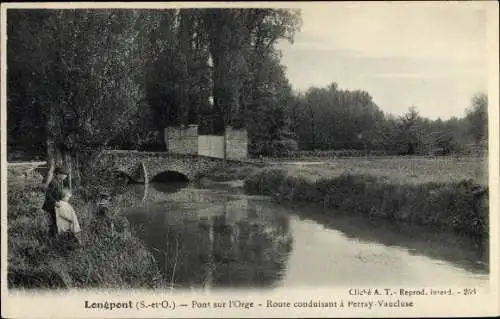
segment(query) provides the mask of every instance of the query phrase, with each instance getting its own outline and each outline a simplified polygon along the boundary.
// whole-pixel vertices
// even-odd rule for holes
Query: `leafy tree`
[[[466,121],[468,128],[468,132],[472,137],[475,143],[479,143],[487,140],[488,128],[488,99],[487,95],[483,93],[480,93],[473,96],[472,100],[472,104],[470,108],[466,110]]]
[[[72,163],[76,176],[88,160],[83,154],[87,148],[93,152],[112,144],[136,147],[140,144],[158,143],[161,139],[158,132],[168,125],[205,124],[211,122],[209,133],[221,132],[225,125],[248,128],[254,145],[272,143],[273,139],[291,140],[285,144],[292,145],[293,135],[287,127],[288,123],[283,108],[291,98],[291,89],[280,62],[279,52],[273,47],[276,41],[283,38],[291,41],[300,24],[300,17],[297,11],[278,9],[184,9],[178,10],[8,10],[9,30],[9,141],[19,137],[31,141],[31,136],[22,133],[32,132],[46,141],[48,157],[52,167],[63,162]],[[260,132],[253,123],[264,123]],[[214,101],[213,105],[208,102],[211,95]]]
[[[86,149],[92,150],[91,154],[100,147],[105,147],[113,137],[126,130],[134,122],[130,120],[138,110],[139,103],[144,97],[141,82],[145,49],[140,40],[155,21],[135,10],[9,10],[9,41],[15,44],[17,56],[12,56],[8,63],[13,77],[20,76],[32,84],[33,89],[30,93],[33,103],[43,116],[46,132],[48,162],[53,166],[64,162],[73,169],[72,177],[79,179],[81,170],[89,159],[84,154]],[[23,63],[28,63],[32,74],[26,74]]]
[[[404,154],[412,155],[420,153],[421,143],[421,118],[418,112],[415,107],[410,107],[407,113],[400,117],[400,127],[399,142],[401,147],[400,152]]]
[[[360,149],[376,147],[380,142],[373,137],[377,127],[383,119],[383,114],[368,93],[363,91],[355,91],[339,90],[335,82],[325,88],[311,88],[303,94],[298,94],[288,111],[292,119],[293,126],[298,139],[299,147],[305,149],[338,149],[347,148]]]
[[[249,126],[242,120],[250,113],[258,111],[251,108],[257,106],[256,100],[267,94],[268,86],[262,84],[268,80],[269,74],[265,67],[271,63],[275,63],[278,53],[273,47],[277,40],[283,38],[292,41],[295,32],[300,26],[300,17],[297,11],[278,9],[212,9],[201,12],[201,24],[206,34],[210,55],[213,60],[213,85],[214,111],[218,116],[217,131],[221,130],[226,125],[232,125],[236,127]]]

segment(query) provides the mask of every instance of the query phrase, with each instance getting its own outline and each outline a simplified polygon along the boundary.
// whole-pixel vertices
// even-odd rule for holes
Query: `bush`
[[[298,144],[296,140],[289,138],[282,138],[284,139],[270,140],[261,140],[259,139],[251,141],[249,145],[249,153],[253,156],[259,156],[280,157],[289,156],[295,152],[298,148]]]
[[[302,177],[288,176],[285,171],[276,169],[266,169],[253,175],[245,180],[245,191],[251,194],[271,195],[280,200],[300,201],[317,203],[321,203],[326,207],[341,211],[362,215],[371,219],[381,218],[447,229],[484,239],[488,237],[488,194],[487,190],[478,195],[478,186],[471,180],[465,180],[457,182],[441,183],[434,182],[416,185],[411,184],[395,185],[384,178],[367,175],[356,175],[346,174],[330,178],[324,178],[311,182]]]
[[[233,166],[235,167],[224,168],[220,168],[213,171],[207,174],[200,175],[200,177],[205,177],[212,181],[221,182],[227,181],[240,180],[245,178],[251,175],[255,172],[256,168],[251,166]]]
[[[278,191],[280,186],[284,180],[286,176],[286,172],[282,170],[271,169],[269,170],[264,170],[252,175],[245,180],[244,185],[244,190],[248,192],[253,194],[268,195],[274,195]]]
[[[346,157],[377,156],[386,156],[394,154],[388,151],[376,150],[357,150],[353,149],[331,150],[295,150],[291,149],[286,155],[288,157],[298,159],[313,159],[330,158],[334,157],[337,158]]]
[[[9,183],[8,188],[8,288],[52,288],[73,287],[88,288],[92,287],[107,288],[147,288],[163,286],[162,277],[152,257],[143,245],[128,229],[128,223],[123,215],[115,214],[111,217],[115,225],[116,232],[110,232],[108,228],[101,227],[94,216],[93,206],[77,193],[71,200],[79,219],[82,230],[82,248],[72,251],[64,250],[59,240],[49,240],[47,234],[48,228],[46,212],[41,209],[44,197],[39,188],[29,184]]]

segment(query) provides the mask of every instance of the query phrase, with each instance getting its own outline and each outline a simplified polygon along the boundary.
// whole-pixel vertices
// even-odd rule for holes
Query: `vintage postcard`
[[[499,306],[499,49],[498,4],[494,2],[350,2],[5,3],[1,4],[1,106],[2,318],[304,317],[404,317],[499,316]]]

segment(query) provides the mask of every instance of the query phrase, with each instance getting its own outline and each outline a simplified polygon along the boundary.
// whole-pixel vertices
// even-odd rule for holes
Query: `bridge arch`
[[[156,175],[152,176],[150,176],[150,180],[148,181],[155,182],[187,182],[189,181],[189,177],[184,174],[184,173],[173,170],[167,170],[160,172],[156,173]]]

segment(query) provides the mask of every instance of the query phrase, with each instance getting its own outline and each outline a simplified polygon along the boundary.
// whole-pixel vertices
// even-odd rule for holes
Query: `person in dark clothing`
[[[56,202],[62,200],[64,196],[63,190],[65,186],[65,181],[68,176],[68,172],[65,168],[61,167],[57,167],[55,170],[55,175],[53,179],[49,184],[46,191],[44,204],[42,208],[48,213],[49,227],[49,237],[55,237],[57,233],[57,229],[55,207]]]
[[[100,198],[97,204],[97,216],[99,221],[101,225],[103,225],[113,232],[114,230],[114,224],[110,215],[110,204],[111,196],[108,192],[103,192],[100,194]]]

